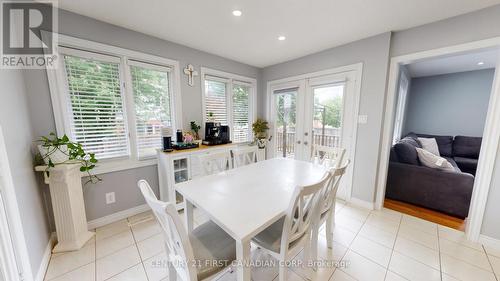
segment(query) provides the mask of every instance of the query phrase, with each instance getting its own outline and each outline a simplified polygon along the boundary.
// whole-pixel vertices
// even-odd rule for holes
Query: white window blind
[[[170,73],[170,69],[165,67],[160,67],[153,65],[149,65],[142,63],[136,63],[130,62],[130,71],[132,83],[134,99],[137,145],[138,157],[145,157],[155,155],[155,149],[161,148],[161,128],[164,126],[172,126],[172,118],[170,105],[171,99],[169,83]]]
[[[206,120],[211,120],[210,114],[214,114],[212,118],[215,122],[219,122],[223,125],[228,125],[227,106],[226,83],[218,80],[206,78],[205,83],[205,110]]]
[[[232,125],[233,126],[232,131],[233,137],[232,141],[236,143],[250,141],[250,122],[251,118],[250,113],[250,94],[251,88],[245,85],[233,84],[232,107],[232,116],[233,120]]]
[[[120,78],[119,63],[110,62],[87,58],[65,55],[64,59],[69,93],[69,111],[72,119],[70,123],[71,136],[74,141],[81,143],[84,149],[89,152],[95,153],[97,158],[102,159],[129,156],[127,131],[123,108],[123,101],[120,86]]]

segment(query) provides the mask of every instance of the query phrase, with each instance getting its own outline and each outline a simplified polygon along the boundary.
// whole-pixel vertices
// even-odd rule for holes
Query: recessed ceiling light
[[[231,13],[235,16],[238,17],[242,15],[242,11],[238,10],[235,10]]]
[[[480,65],[484,65],[484,62],[480,61],[482,62],[478,62],[477,65],[482,66]]]
[[[283,41],[287,38],[284,36],[279,36],[278,39],[279,41]]]

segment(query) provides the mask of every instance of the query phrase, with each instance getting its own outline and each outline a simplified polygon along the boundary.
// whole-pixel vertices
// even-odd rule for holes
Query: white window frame
[[[200,68],[201,78],[202,120],[202,133],[204,137],[205,125],[207,121],[205,103],[205,81],[207,80],[220,81],[226,83],[226,108],[228,124],[227,124],[230,128],[231,140],[233,140],[233,114],[232,101],[233,85],[242,85],[250,87],[249,100],[249,137],[253,136],[252,124],[257,118],[257,98],[256,94],[257,88],[257,80],[254,78],[244,76],[222,71],[217,70],[205,67]],[[248,142],[252,142],[251,138]]]
[[[405,117],[407,106],[407,101],[408,95],[410,88],[411,79],[407,73],[402,68],[400,74],[398,85],[398,94],[395,119],[393,136],[393,140],[392,144],[394,144],[401,139],[403,131]]]
[[[57,135],[69,134],[72,117],[68,111],[66,104],[69,93],[67,85],[67,77],[62,54],[72,52],[74,56],[102,59],[115,57],[119,60],[121,89],[123,98],[123,108],[129,141],[129,155],[126,159],[120,158],[100,160],[94,171],[95,175],[153,165],[157,164],[156,156],[138,158],[136,143],[135,120],[135,108],[130,75],[129,62],[138,63],[143,63],[149,66],[153,65],[170,69],[171,76],[170,81],[170,87],[173,130],[183,128],[182,119],[182,109],[180,79],[180,66],[178,61],[144,53],[60,34],[58,34],[59,43],[56,48],[57,64],[56,69],[46,68],[56,126]],[[47,36],[47,32],[42,32],[42,36]]]

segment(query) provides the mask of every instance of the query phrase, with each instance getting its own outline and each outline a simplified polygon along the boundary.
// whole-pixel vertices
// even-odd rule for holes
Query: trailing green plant
[[[40,152],[35,159],[47,164],[46,172],[57,165],[70,164],[80,164],[80,171],[88,174],[89,180],[84,184],[91,183],[96,183],[102,180],[90,171],[95,168],[98,161],[95,157],[95,153],[86,153],[81,144],[70,140],[66,134],[59,138],[55,133],[51,132],[48,136],[42,136],[37,142],[43,147],[47,149],[47,153],[43,156]],[[55,157],[55,153],[61,153],[69,157],[68,159],[61,162],[55,159],[51,158],[51,156]]]
[[[252,129],[255,137],[257,139],[265,139],[267,136],[267,130],[269,130],[268,122],[263,119],[258,118],[252,125]]]
[[[191,121],[190,124],[191,129],[194,133],[195,138],[198,139],[199,139],[199,131],[201,128],[201,126],[197,124],[196,125],[196,121]]]

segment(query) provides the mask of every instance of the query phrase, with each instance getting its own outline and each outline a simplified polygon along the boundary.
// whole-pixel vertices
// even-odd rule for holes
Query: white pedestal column
[[[52,252],[54,253],[61,252],[78,250],[90,239],[96,234],[87,230],[87,222],[83,197],[83,193],[81,179],[80,164],[71,164],[69,165],[60,165],[50,169],[50,174],[48,179],[56,227],[57,237],[58,242]]]

